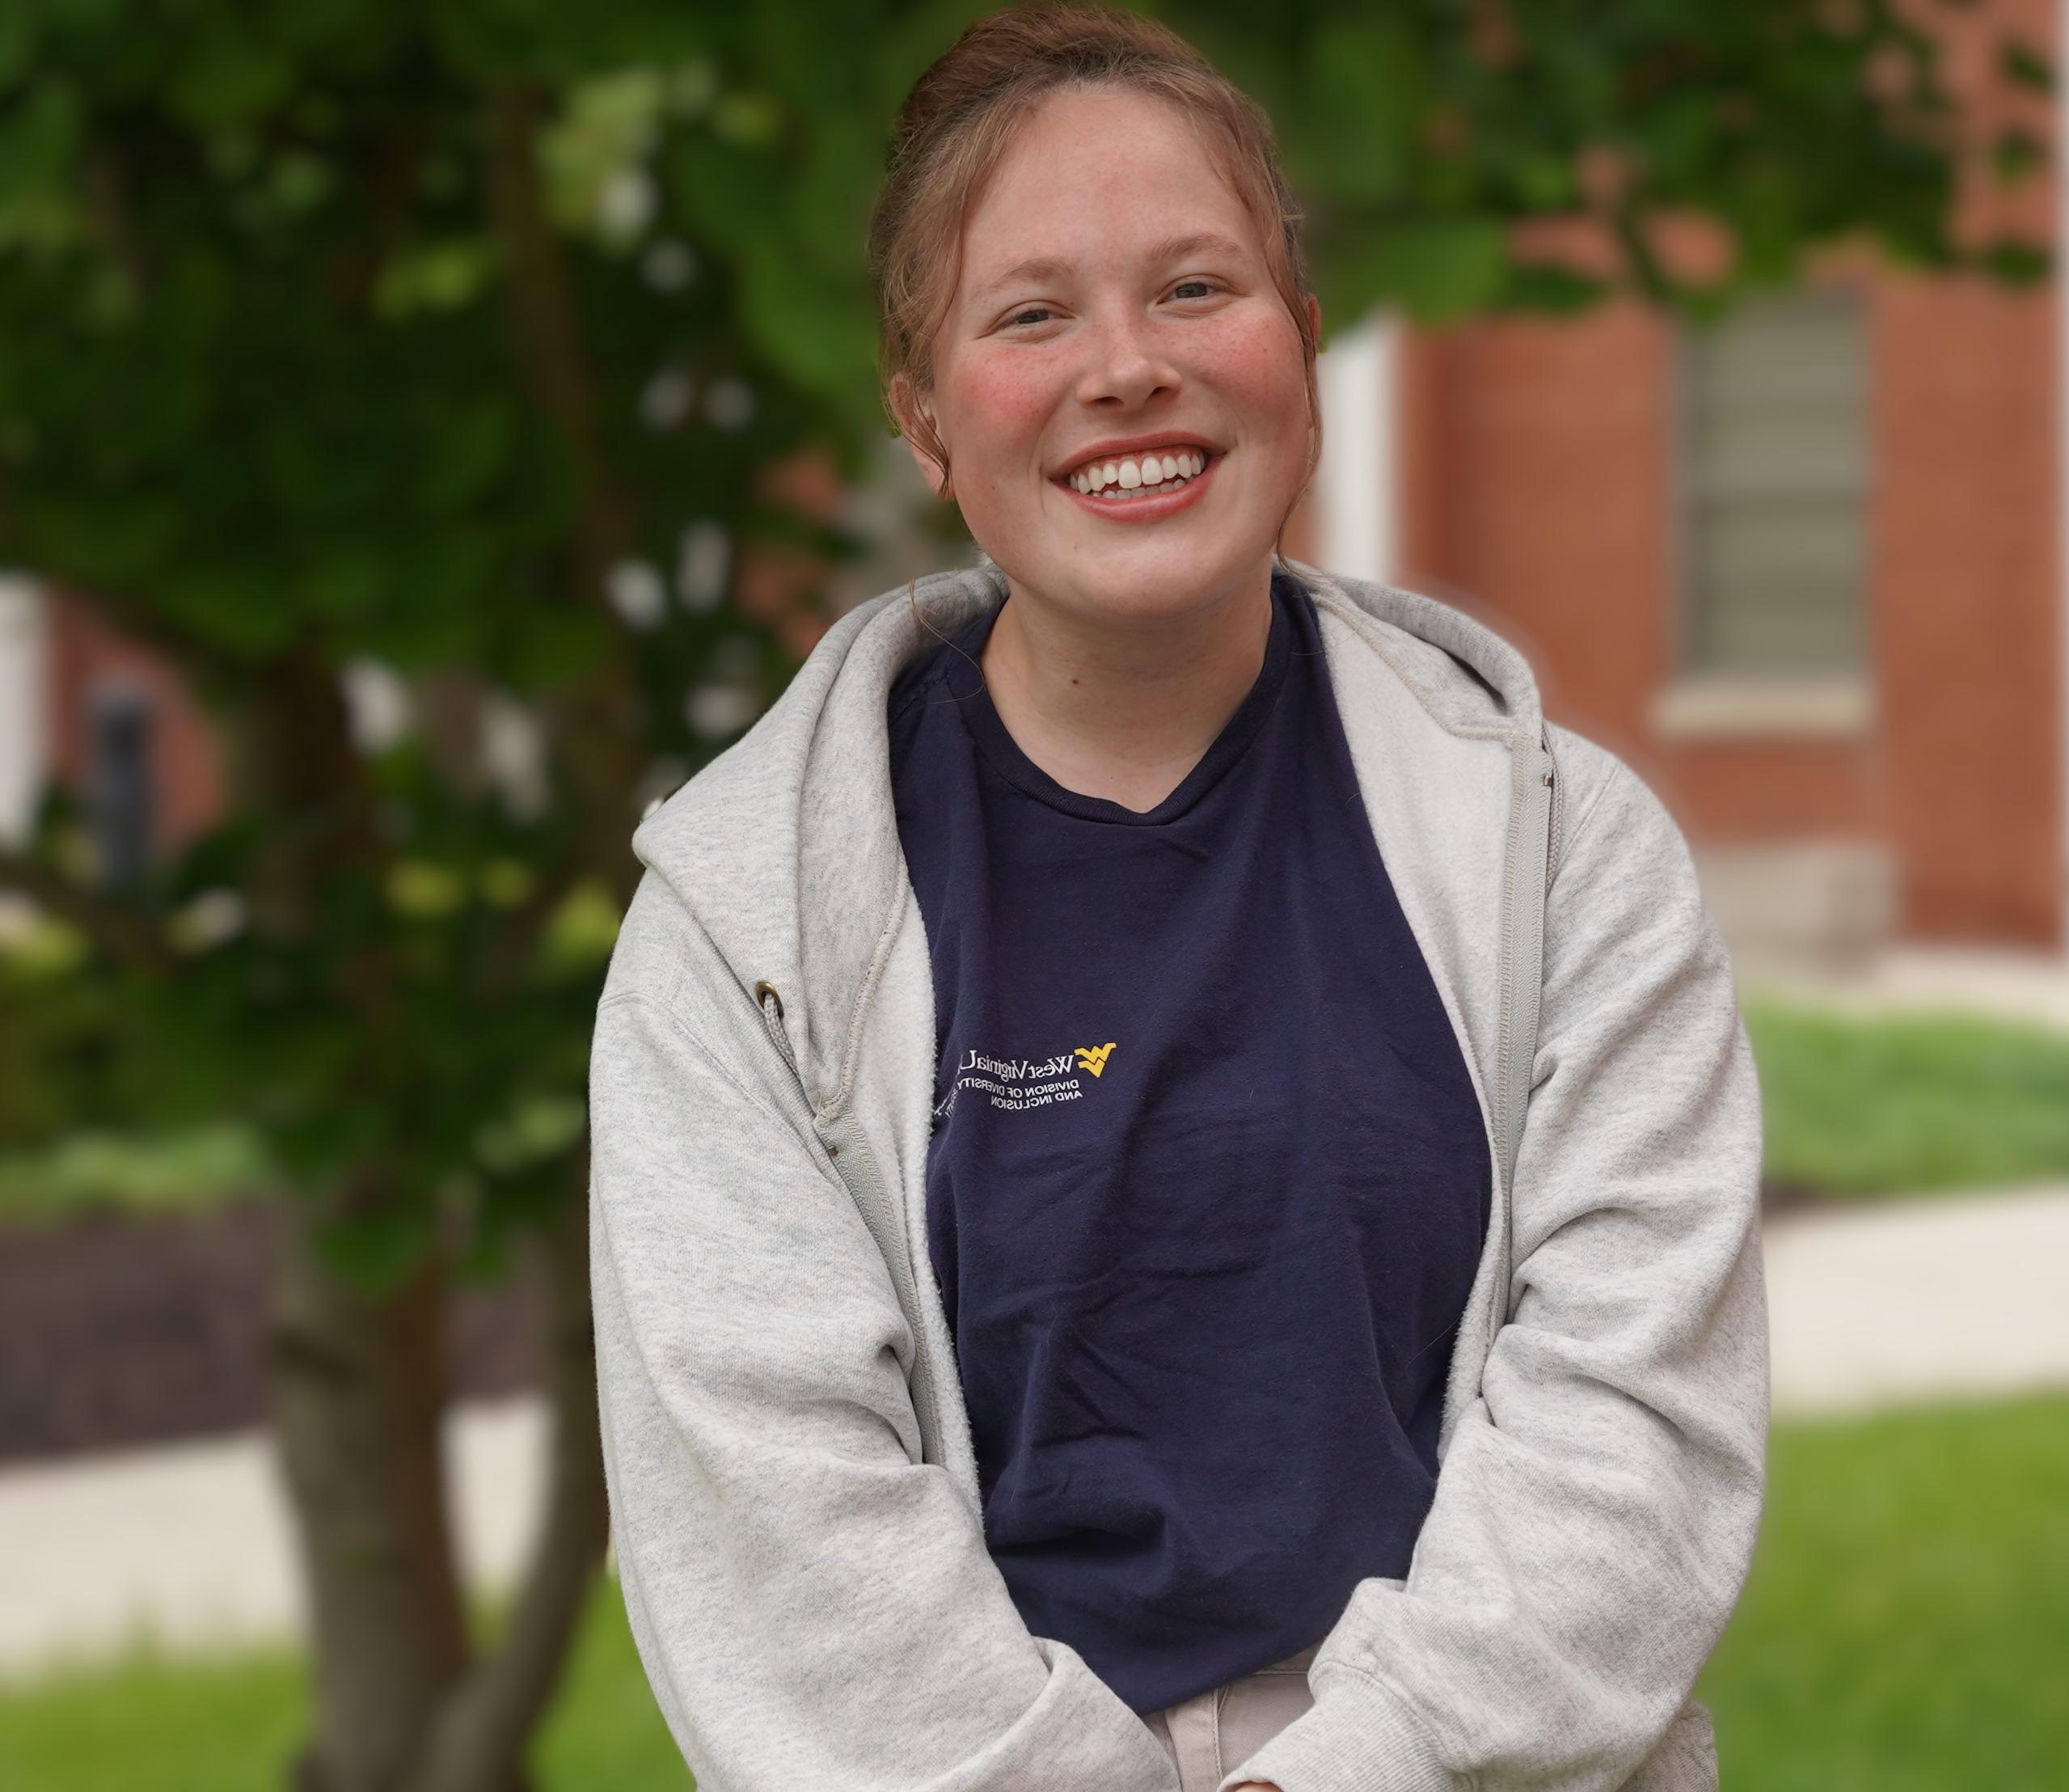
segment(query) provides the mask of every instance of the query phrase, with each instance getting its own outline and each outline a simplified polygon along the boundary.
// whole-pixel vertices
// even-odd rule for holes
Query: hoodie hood
[[[1004,573],[986,559],[975,566],[931,574],[856,606],[827,631],[778,699],[749,729],[639,825],[631,840],[637,858],[669,885],[731,967],[749,1003],[758,982],[774,984],[809,1098],[823,1115],[843,1108],[851,1091],[866,1006],[903,911],[907,882],[893,800],[886,713],[889,689],[904,665],[1009,593]],[[1543,724],[1537,683],[1522,652],[1459,609],[1421,594],[1286,561],[1319,606],[1358,630],[1434,718],[1453,730],[1537,740]]]

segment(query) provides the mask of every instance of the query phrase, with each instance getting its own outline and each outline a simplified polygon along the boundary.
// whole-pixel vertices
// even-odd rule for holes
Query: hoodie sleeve
[[[887,1270],[852,1200],[804,1139],[702,1042],[657,987],[654,994],[607,995],[598,1009],[590,1070],[592,1272],[602,1441],[619,1577],[639,1654],[677,1745],[705,1792],[1017,1792],[1035,1787],[1176,1792],[1177,1777],[1157,1738],[1071,1647],[1029,1634],[987,1552],[977,1520],[944,1469],[920,1464],[918,1426],[902,1369],[912,1342]]]
[[[1769,1396],[1767,1317],[1758,1211],[1762,1133],[1758,1083],[1725,945],[1704,907],[1686,841],[1656,794],[1607,749],[1581,741],[1592,798],[1577,819],[1548,896],[1538,1054],[1516,1170],[1510,1313],[1449,1443],[1405,1582],[1362,1581],[1310,1669],[1315,1705],[1222,1781],[1224,1790],[1254,1777],[1292,1792],[1586,1792],[1716,1786],[1714,1747],[1700,1704],[1677,1720],[1745,1585],[1762,1509]]]

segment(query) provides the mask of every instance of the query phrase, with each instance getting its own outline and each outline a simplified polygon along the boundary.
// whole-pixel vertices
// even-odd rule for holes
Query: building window
[[[1782,678],[1856,674],[1865,670],[1868,454],[1866,319],[1862,294],[1831,287],[1748,298],[1715,324],[1689,324],[1682,333],[1679,382],[1682,483],[1681,674],[1692,678]]]
[[[91,820],[100,881],[109,886],[134,885],[148,868],[154,842],[158,802],[153,748],[154,706],[148,693],[120,677],[97,679],[88,694],[87,709],[87,751],[86,805]]]

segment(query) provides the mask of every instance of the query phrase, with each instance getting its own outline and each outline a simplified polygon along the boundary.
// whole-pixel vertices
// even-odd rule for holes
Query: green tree
[[[53,919],[46,949],[1,968],[0,1126],[18,1152],[87,1122],[168,1130],[234,1113],[253,1128],[301,1224],[277,1326],[277,1418],[313,1587],[316,1722],[297,1776],[313,1792],[490,1792],[522,1784],[524,1751],[605,1542],[586,1299],[584,1058],[604,952],[636,878],[631,827],[771,696],[793,661],[724,599],[744,551],[780,543],[834,566],[859,544],[764,494],[763,471],[806,447],[855,477],[880,433],[862,233],[897,100],[978,7],[788,0],[728,11],[667,0],[15,0],[0,13],[0,558],[74,587],[180,668],[226,745],[233,800],[222,826],[131,876],[92,853],[78,792],[52,791],[34,839],[0,866]],[[1806,245],[1860,231],[1906,264],[2030,280],[2045,264],[2033,246],[1950,240],[1955,165],[1974,152],[2013,179],[2038,158],[2029,137],[1964,146],[1932,40],[1881,0],[1619,0],[1255,6],[1201,0],[1174,21],[1268,106],[1306,205],[1318,285],[1332,325],[1391,298],[1423,319],[1589,303],[1606,283],[1511,253],[1516,220],[1593,211],[1628,251],[1622,284],[1699,313],[1792,273]],[[436,1447],[443,1290],[522,1237],[543,1240],[555,1291],[548,1379],[557,1433],[547,1523],[508,1624],[478,1648],[464,1624]],[[1714,286],[1683,285],[1650,252],[1647,220],[1671,209],[1721,220],[1739,253]],[[377,747],[356,737],[344,674],[369,661],[395,669],[420,698],[418,729]],[[514,705],[537,725],[544,772],[528,803],[490,776],[481,721]],[[2007,75],[2045,90],[2048,70],[2008,44]]]

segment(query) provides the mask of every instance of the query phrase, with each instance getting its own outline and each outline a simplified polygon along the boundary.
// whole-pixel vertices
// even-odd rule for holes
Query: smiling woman
[[[1323,438],[1315,366],[1320,322],[1298,238],[1298,211],[1277,170],[1268,120],[1189,50],[1156,44],[1160,28],[1122,21],[1105,27],[1133,53],[1134,79],[1096,78],[1097,32],[1078,21],[1046,81],[1029,78],[1043,60],[1003,61],[1045,30],[1038,8],[973,31],[914,90],[872,243],[886,314],[882,353],[889,403],[929,482],[957,501],[973,535],[1006,574],[1014,598],[986,643],[984,668],[994,704],[1028,756],[1071,788],[1146,808],[1178,784],[1255,679],[1262,654],[1272,556],[1317,466]],[[957,119],[953,158],[920,121]],[[989,94],[982,120],[970,117],[956,84]]]
[[[1132,12],[1042,2],[980,19],[918,80],[900,112],[871,235],[886,406],[934,491],[958,504],[987,561],[880,594],[827,632],[776,706],[635,833],[647,873],[617,939],[591,1056],[595,1311],[603,1434],[621,1581],[641,1656],[685,1758],[713,1792],[1361,1792],[1714,1791],[1717,1760],[1694,1683],[1746,1573],[1760,1511],[1767,1379],[1759,1243],[1759,1099],[1729,965],[1664,805],[1611,751],[1546,720],[1530,666],[1510,643],[1437,600],[1286,561],[1277,544],[1319,460],[1318,308],[1265,116],[1172,31]]]

